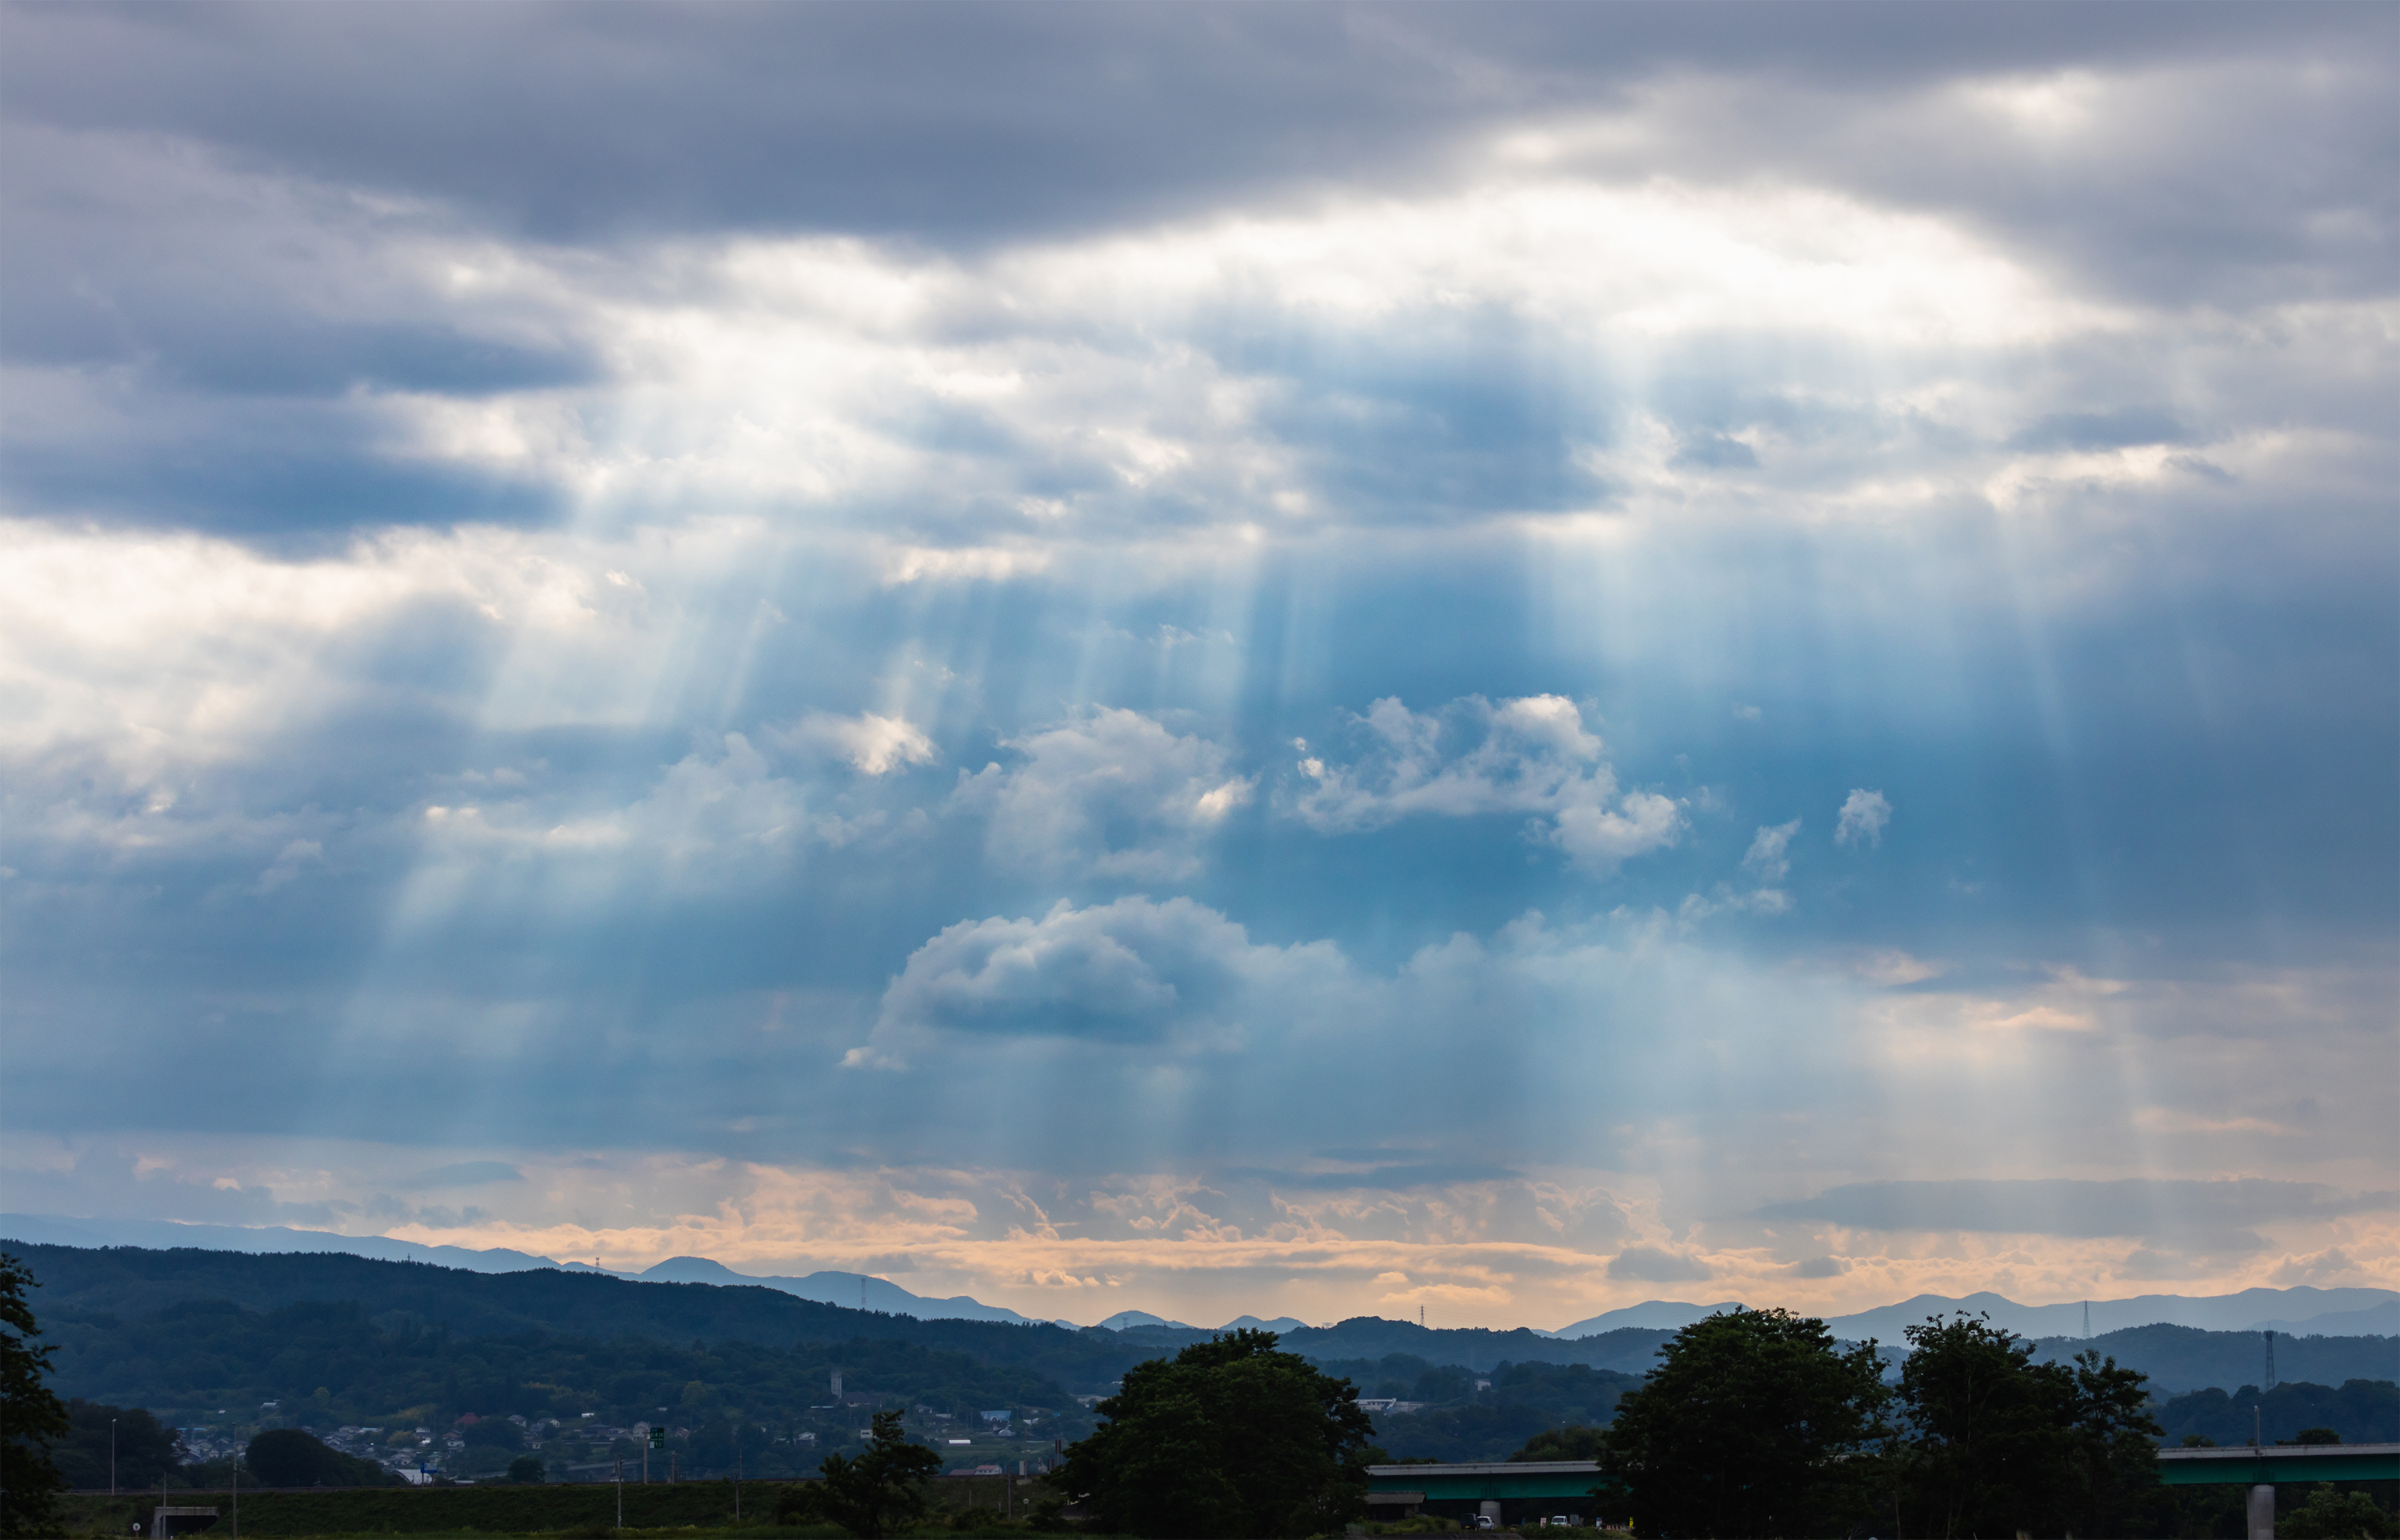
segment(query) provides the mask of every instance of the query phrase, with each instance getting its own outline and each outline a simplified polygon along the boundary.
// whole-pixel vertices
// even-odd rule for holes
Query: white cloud
[[[1944,963],[1921,960],[1899,948],[1877,948],[1859,958],[1853,964],[1853,973],[1869,982],[1888,987],[1903,987],[1939,976],[1947,970]]]
[[[1790,871],[1789,845],[1801,827],[1801,820],[1795,819],[1780,825],[1759,826],[1742,863],[1744,866],[1758,874],[1762,880],[1771,883],[1781,880]]]
[[[1020,762],[961,775],[951,805],[987,817],[989,851],[1007,864],[1040,870],[1078,869],[1125,880],[1180,880],[1202,868],[1204,843],[1253,796],[1254,781],[1233,772],[1227,749],[1199,735],[1175,735],[1153,718],[1129,710],[1104,707],[1002,743]]]
[[[1882,833],[1891,816],[1891,805],[1881,791],[1862,789],[1852,789],[1840,810],[1835,837],[1836,844],[1863,842],[1879,845]]]
[[[1696,923],[1720,912],[1780,915],[1790,912],[1794,906],[1792,895],[1782,889],[1763,888],[1746,892],[1739,892],[1721,882],[1714,888],[1712,897],[1693,893],[1686,895],[1677,911],[1677,918],[1687,924]]]
[[[1677,1251],[1653,1246],[1637,1246],[1627,1247],[1608,1261],[1607,1275],[1612,1279],[1656,1283],[1702,1282],[1715,1275],[1715,1270],[1706,1261],[1685,1251]]]
[[[1276,1027],[1292,1019],[1295,983],[1303,994],[1347,974],[1338,950],[1321,944],[1287,949],[1251,944],[1243,927],[1192,900],[1125,897],[1107,906],[1078,909],[1063,900],[1039,920],[997,918],[954,924],[919,948],[886,991],[872,1041],[845,1056],[850,1066],[903,1067],[913,1045],[934,1032],[1125,1043],[1235,1045],[1252,1025]],[[1295,981],[1293,967],[1314,978]]]
[[[323,853],[321,842],[314,839],[294,839],[286,844],[271,865],[261,873],[252,892],[264,895],[295,879],[306,866],[322,866]]]
[[[878,776],[909,766],[937,762],[940,754],[925,732],[900,717],[863,713],[852,718],[813,711],[790,729],[769,735],[784,747],[827,755],[846,760],[864,775]]]
[[[852,813],[811,809],[811,789],[776,770],[746,735],[736,732],[706,738],[683,758],[664,768],[643,794],[628,804],[593,811],[567,809],[550,797],[433,804],[421,810],[421,831],[433,860],[414,874],[408,908],[418,913],[490,901],[478,871],[492,862],[505,863],[552,883],[552,901],[570,906],[610,902],[624,883],[662,881],[677,891],[694,892],[766,879],[799,862],[808,846],[844,846],[886,827],[889,820],[880,809]],[[595,875],[594,862],[613,875],[606,881]]]
[[[1413,714],[1397,697],[1379,700],[1351,724],[1365,744],[1360,758],[1344,766],[1304,752],[1298,770],[1312,784],[1294,803],[1299,817],[1322,833],[1343,833],[1379,828],[1409,817],[1520,813],[1534,816],[1538,837],[1565,850],[1578,866],[1603,876],[1626,859],[1675,843],[1684,825],[1681,805],[1655,793],[1620,791],[1600,738],[1585,729],[1578,706],[1561,696],[1546,695],[1491,702],[1480,695],[1464,698],[1435,713]]]

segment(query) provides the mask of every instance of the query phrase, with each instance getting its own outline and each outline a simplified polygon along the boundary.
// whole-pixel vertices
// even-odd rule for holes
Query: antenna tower
[[[2091,1302],[2087,1300],[2083,1303],[2083,1336],[2087,1341],[2092,1337],[2091,1315]]]
[[[2270,1329],[2264,1331],[2265,1358],[2263,1389],[2272,1389],[2277,1382],[2274,1362],[2274,1332]]]

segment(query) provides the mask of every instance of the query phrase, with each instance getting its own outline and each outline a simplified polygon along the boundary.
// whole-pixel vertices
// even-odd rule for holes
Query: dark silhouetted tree
[[[1510,1463],[1582,1461],[1598,1460],[1605,1434],[1604,1427],[1581,1424],[1569,1425],[1546,1429],[1535,1435],[1507,1458]]]
[[[2381,1507],[2366,1491],[2341,1492],[2330,1484],[2318,1484],[2300,1506],[2276,1520],[2276,1532],[2283,1540],[2392,1540],[2400,1534],[2400,1518]]]
[[[923,1483],[941,1470],[941,1457],[930,1449],[908,1440],[903,1429],[900,1411],[877,1411],[866,1450],[855,1460],[835,1453],[821,1465],[822,1481],[789,1487],[777,1506],[778,1524],[831,1520],[865,1540],[878,1540],[893,1529],[906,1527],[921,1518],[927,1507]]]
[[[1736,1309],[1688,1326],[1659,1349],[1660,1365],[1620,1401],[1600,1455],[1608,1483],[1595,1490],[1601,1503],[1623,1502],[1642,1533],[1691,1536],[1744,1536],[1843,1533],[1874,1508],[1889,1394],[1873,1342],[1843,1348],[1820,1321],[1782,1311]]]
[[[1166,1540],[1203,1535],[1239,1540],[1328,1533],[1362,1511],[1373,1426],[1349,1381],[1327,1376],[1298,1356],[1275,1351],[1275,1333],[1246,1329],[1186,1347],[1174,1358],[1147,1361],[1126,1372],[1121,1390],[1097,1409],[1106,1420],[1095,1433],[1070,1448],[1057,1484],[1079,1498],[1101,1527]]]
[[[54,1346],[34,1344],[41,1333],[27,1295],[39,1283],[15,1256],[0,1252],[0,1534],[14,1535],[55,1533],[55,1492],[64,1484],[49,1452],[49,1443],[69,1434],[71,1424],[66,1410],[46,1383]]]
[[[72,1428],[65,1446],[57,1452],[58,1465],[70,1486],[88,1489],[107,1487],[110,1480],[112,1421],[114,1427],[116,1483],[123,1490],[151,1488],[180,1468],[185,1456],[176,1431],[160,1424],[145,1408],[126,1409],[75,1398],[66,1405]]]
[[[271,1487],[354,1487],[399,1484],[402,1479],[387,1472],[375,1462],[343,1454],[300,1428],[285,1428],[264,1431],[252,1438],[244,1453],[244,1465],[259,1482]]]
[[[2154,1451],[2159,1426],[2148,1414],[2143,1376],[2088,1351],[2068,1364],[2032,1361],[2032,1344],[1978,1316],[1960,1315],[1909,1328],[1910,1351],[1898,1385],[1905,1436],[1895,1473],[1902,1523],[1907,1532],[1941,1535],[2072,1532],[2080,1533],[2148,1533],[2161,1518]]]

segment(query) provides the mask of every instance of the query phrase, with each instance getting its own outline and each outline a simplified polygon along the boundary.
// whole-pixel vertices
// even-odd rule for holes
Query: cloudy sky
[[[1844,1309],[1987,1287],[2028,1302],[2290,1283],[2398,1285],[2400,521],[2394,521],[2400,13],[2384,7],[348,6],[19,6],[1,12],[0,859],[6,1208],[334,1229],[640,1264],[693,1252],[756,1273],[854,1268],[1049,1316],[1377,1314],[1548,1328],[1651,1296]]]

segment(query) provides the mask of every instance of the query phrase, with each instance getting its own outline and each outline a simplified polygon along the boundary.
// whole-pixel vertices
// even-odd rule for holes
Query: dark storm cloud
[[[1767,1205],[1754,1214],[1764,1220],[1807,1220],[1876,1231],[1946,1231],[2045,1234],[2068,1238],[2166,1237],[2216,1249],[2254,1249],[2263,1244],[2252,1227],[2380,1211],[2400,1206],[2400,1192],[2345,1192],[2325,1184],[2257,1179],[2206,1180],[2134,1179],[2107,1181],[2035,1179],[1870,1182],[1834,1187],[1815,1198]]]
[[[1518,116],[1611,103],[1643,81],[1699,72],[1806,80],[1830,90],[1901,91],[1945,76],[2340,48],[2390,29],[2390,16],[2355,7],[2078,7],[2032,15],[2008,7],[1253,7],[923,6],[639,7],[359,5],[341,7],[23,7],[11,11],[0,89],[15,120],[189,139],[247,163],[475,209],[484,220],[549,239],[730,227],[867,231],[946,239],[1119,223],[1244,196],[1410,172],[1461,134]]]

